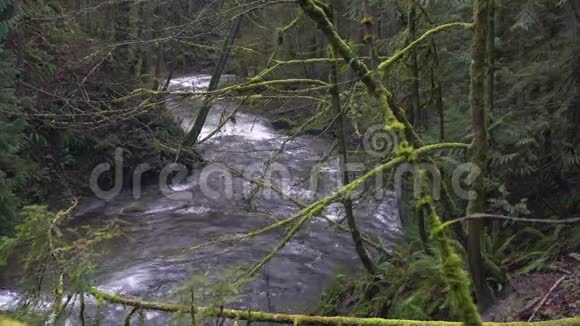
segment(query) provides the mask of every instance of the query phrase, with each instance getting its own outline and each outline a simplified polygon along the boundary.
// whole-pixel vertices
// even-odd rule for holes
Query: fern
[[[573,250],[578,240],[578,232],[580,229],[578,226],[573,227],[560,225],[553,230],[543,232],[538,229],[531,227],[526,227],[516,232],[510,234],[505,231],[510,222],[505,222],[500,226],[496,227],[491,233],[485,233],[482,249],[482,253],[486,260],[499,268],[502,273],[519,274],[524,274],[539,270],[550,268],[549,263],[563,251]]]

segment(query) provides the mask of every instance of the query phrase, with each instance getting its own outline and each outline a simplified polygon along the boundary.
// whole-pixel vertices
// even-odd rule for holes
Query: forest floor
[[[568,317],[580,316],[580,261],[577,254],[560,257],[551,265],[558,266],[551,271],[535,272],[513,276],[511,282],[511,292],[504,298],[499,300],[483,314],[483,318],[487,321],[505,322],[514,321],[528,321],[533,314],[533,321],[558,319]]]

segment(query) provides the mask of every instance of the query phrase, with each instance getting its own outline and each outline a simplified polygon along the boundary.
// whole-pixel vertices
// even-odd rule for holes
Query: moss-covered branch
[[[250,93],[259,88],[266,87],[266,88],[279,85],[282,86],[293,86],[301,84],[312,85],[316,85],[316,87],[305,89],[296,90],[295,92],[302,92],[321,90],[329,88],[331,85],[322,81],[314,79],[293,79],[275,80],[261,81],[258,79],[243,83],[205,92],[187,91],[160,91],[141,88],[133,91],[130,97],[146,94],[153,96],[165,95],[166,96],[171,95],[192,98],[207,97],[210,101],[220,96],[228,94],[243,94]],[[140,107],[134,110],[139,110],[142,108]],[[129,97],[125,97],[124,99],[128,99]]]
[[[328,205],[344,196],[348,196],[353,191],[380,172],[387,170],[407,161],[406,155],[399,155],[399,156],[373,169],[357,179],[342,187],[332,194],[311,204],[290,218],[293,219],[301,218],[293,226],[282,240],[274,247],[272,251],[251,269],[246,275],[252,277],[282,249],[284,248],[287,243],[300,229],[304,223],[314,216],[318,214]],[[461,143],[447,143],[443,144],[428,145],[412,152],[412,155],[417,158],[431,151],[446,148],[467,148],[468,145]]]
[[[438,26],[426,32],[421,36],[417,39],[401,50],[400,50],[388,59],[382,62],[379,66],[379,70],[384,71],[388,69],[392,64],[404,56],[408,52],[427,39],[432,35],[447,29],[454,27],[462,27],[466,29],[472,28],[473,24],[460,22],[456,22],[454,23],[450,23]]]
[[[571,224],[580,223],[580,217],[569,218],[565,219],[547,219],[525,218],[509,216],[492,214],[475,214],[447,221],[440,226],[440,228],[446,228],[453,224],[471,220],[479,220],[488,218],[491,219],[509,220],[510,221],[524,223],[531,223],[554,224]]]
[[[195,307],[196,313],[202,316],[219,317],[236,320],[244,320],[256,322],[263,322],[298,325],[305,325],[352,326],[358,325],[363,326],[462,326],[461,322],[437,321],[426,321],[404,320],[373,318],[337,317],[326,317],[291,314],[270,313],[257,311],[209,308]],[[191,306],[157,302],[144,301],[111,294],[93,288],[88,291],[98,299],[112,303],[135,307],[140,309],[161,311],[170,313],[179,312],[186,313],[191,311]],[[497,325],[510,326],[574,326],[580,324],[580,318],[571,318],[558,320],[529,323],[522,322],[500,323],[484,323],[484,325],[491,326]]]
[[[212,92],[207,92],[208,95],[212,96],[223,95],[221,94],[236,92],[241,93],[255,90],[255,89],[263,87],[268,87],[278,85],[289,85],[294,86],[298,84],[307,84],[316,85],[324,87],[331,87],[328,83],[318,80],[314,79],[285,79],[283,80],[271,80],[259,82],[252,82],[230,86],[219,89]],[[187,92],[183,93],[187,95]]]

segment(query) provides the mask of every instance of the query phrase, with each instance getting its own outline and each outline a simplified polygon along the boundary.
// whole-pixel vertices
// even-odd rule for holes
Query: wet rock
[[[133,202],[128,205],[121,210],[122,213],[141,213],[145,211],[145,207],[142,203],[138,202]]]
[[[273,127],[277,129],[290,129],[294,127],[295,126],[295,122],[287,118],[281,118],[274,120],[271,122]]]

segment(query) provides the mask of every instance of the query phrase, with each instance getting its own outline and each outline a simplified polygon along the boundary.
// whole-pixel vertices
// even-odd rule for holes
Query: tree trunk
[[[157,90],[159,89],[160,83],[161,74],[163,59],[163,46],[164,45],[160,44],[156,46],[156,47],[154,56],[155,60],[153,71],[153,84],[152,89]]]
[[[486,37],[489,0],[476,0],[474,4],[474,26],[472,46],[472,55],[470,89],[470,103],[473,137],[470,158],[470,162],[482,171],[481,175],[473,181],[472,189],[477,195],[468,201],[467,214],[471,215],[484,212],[485,199],[484,179],[486,175],[488,142],[485,106],[485,89]],[[482,268],[481,241],[482,223],[481,219],[475,219],[467,222],[469,264],[475,288],[481,299],[485,299],[484,292],[486,288],[484,281],[484,274]]]
[[[377,68],[379,63],[378,55],[376,51],[375,44],[375,27],[376,23],[375,18],[371,13],[370,4],[369,6],[368,0],[365,0],[363,3],[365,16],[362,21],[363,33],[363,39],[367,45],[370,59],[370,66],[373,70]]]
[[[435,76],[437,72],[439,67],[439,63],[438,50],[435,42],[432,42],[432,46],[434,58],[434,62],[431,71],[431,100],[433,107],[434,112],[437,112],[439,116],[439,127],[440,141],[444,142],[445,136],[445,126],[443,100],[442,90],[441,85],[441,81]]]
[[[232,48],[240,28],[243,16],[240,14],[232,24],[228,35],[225,41],[218,61],[212,75],[208,89],[208,92],[214,91],[218,86],[220,79],[229,57]],[[211,96],[206,96],[199,113],[191,130],[187,135],[184,145],[189,146],[187,147],[194,145],[197,141],[204,125],[207,117],[211,108]]]
[[[488,30],[486,36],[486,53],[487,57],[485,89],[486,94],[485,99],[485,107],[488,114],[491,114],[493,111],[495,99],[495,29],[495,6],[496,8],[495,0],[489,0],[488,21]]]
[[[119,2],[114,6],[112,30],[113,28],[113,41],[118,44],[113,52],[113,67],[117,72],[127,74],[123,76],[117,76],[124,78],[131,77],[126,68],[131,65],[131,45],[126,43],[131,39],[131,31],[130,33],[131,26],[130,22],[131,4],[130,2]]]
[[[339,167],[343,186],[350,183],[349,173],[347,169],[348,159],[345,127],[346,125],[346,115],[342,108],[340,98],[340,94],[338,86],[338,70],[336,62],[332,62],[330,77],[330,82],[332,86],[329,91],[331,98],[334,110],[338,116],[336,120],[336,127],[338,142]],[[345,211],[347,222],[349,226],[356,251],[363,265],[369,274],[375,274],[376,268],[365,250],[362,238],[357,226],[354,215],[352,201],[348,193],[343,200],[343,204]],[[336,59],[335,51],[332,49],[332,57]]]
[[[151,1],[145,1],[140,4],[142,17],[141,22],[141,38],[145,41],[141,46],[141,52],[142,60],[140,70],[141,75],[140,75],[142,83],[148,83],[150,84],[155,74],[155,66],[154,64],[156,61],[154,57],[155,51],[152,43],[154,24],[153,20],[155,9],[155,4]]]
[[[441,82],[437,80],[436,87],[436,103],[437,111],[439,112],[440,126],[440,139],[441,141],[445,141],[445,120],[444,113],[443,100]]]
[[[424,251],[428,254],[431,255],[432,253],[429,247],[429,239],[426,230],[425,220],[426,216],[430,216],[425,212],[425,207],[419,207],[415,209],[415,212],[417,220],[417,227],[418,231]]]
[[[420,105],[421,101],[420,96],[420,84],[419,75],[418,56],[416,48],[413,48],[410,53],[410,61],[412,81],[411,92],[413,109],[413,125],[416,127],[421,127],[423,122],[421,109]],[[409,4],[410,5],[409,14],[409,43],[413,41],[417,38],[417,29],[416,25],[417,21],[416,4],[415,0],[411,0]]]

